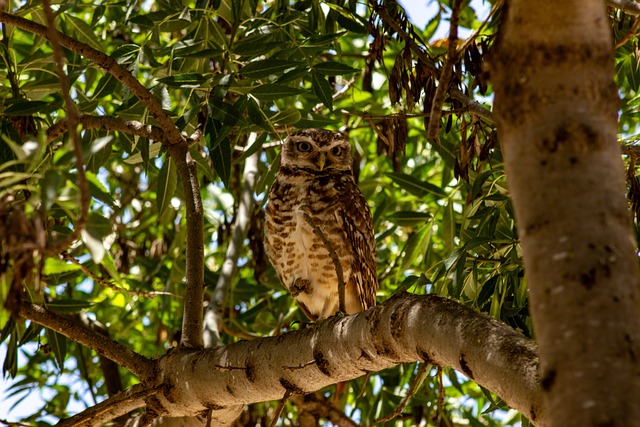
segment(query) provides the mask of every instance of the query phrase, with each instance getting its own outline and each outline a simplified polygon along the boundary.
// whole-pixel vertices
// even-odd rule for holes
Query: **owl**
[[[329,317],[339,311],[338,275],[334,258],[338,258],[345,287],[345,301],[344,308],[347,314],[357,313],[375,305],[378,286],[376,252],[371,213],[367,203],[353,177],[350,142],[341,133],[327,130],[307,129],[294,132],[285,140],[282,150],[279,170],[270,191],[266,209],[265,242],[266,252],[282,283],[297,301],[302,311],[312,321]]]

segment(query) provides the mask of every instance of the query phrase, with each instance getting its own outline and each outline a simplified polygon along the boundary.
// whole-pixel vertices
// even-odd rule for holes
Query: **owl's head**
[[[281,157],[281,166],[290,166],[318,171],[336,170],[339,171],[351,170],[352,163],[351,150],[351,145],[344,135],[338,132],[328,130],[316,129],[311,128],[293,132],[286,139],[283,146]]]

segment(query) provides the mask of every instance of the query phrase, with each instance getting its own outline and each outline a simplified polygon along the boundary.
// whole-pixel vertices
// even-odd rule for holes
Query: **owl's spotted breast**
[[[375,241],[372,228],[369,208],[354,180],[351,172],[349,143],[337,133],[328,131],[309,130],[293,134],[285,142],[281,165],[270,192],[266,212],[265,245],[268,255],[282,283],[291,293],[309,318],[315,320],[335,314],[339,309],[338,282],[336,268],[328,246],[314,230],[320,230],[339,259],[345,285],[345,312],[352,314],[373,306],[378,285],[376,273]],[[314,137],[314,132],[320,132],[321,136]]]

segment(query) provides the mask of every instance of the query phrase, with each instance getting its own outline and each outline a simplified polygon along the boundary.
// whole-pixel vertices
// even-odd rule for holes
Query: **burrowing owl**
[[[352,161],[350,144],[341,133],[325,130],[307,129],[294,132],[285,140],[281,156],[280,167],[270,191],[266,214],[265,247],[282,283],[292,294],[307,317],[312,320],[326,318],[339,311],[338,279],[336,265],[331,256],[339,258],[345,285],[345,311],[349,314],[356,313],[375,305],[378,282],[376,271],[376,252],[371,213],[366,201],[356,184],[352,172]]]

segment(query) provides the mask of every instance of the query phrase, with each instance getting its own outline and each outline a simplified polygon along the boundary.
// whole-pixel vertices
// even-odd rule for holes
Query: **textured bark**
[[[287,391],[297,394],[310,393],[328,385],[348,380],[402,363],[420,361],[453,367],[494,392],[512,406],[540,425],[544,425],[544,409],[539,401],[536,348],[528,339],[504,324],[452,301],[434,296],[403,294],[391,299],[381,305],[354,316],[330,318],[304,330],[206,350],[175,349],[160,360],[157,381],[169,391],[156,397],[160,412],[177,416],[191,416],[201,414],[209,408],[215,410],[219,425],[225,425],[221,420],[226,412],[233,414],[242,404],[281,399]]]
[[[638,367],[640,332],[638,264],[628,209],[624,198],[625,186],[620,149],[616,142],[618,94],[613,83],[613,44],[604,1],[586,1],[548,2],[524,0],[507,2],[491,72],[495,87],[495,116],[505,156],[507,175],[514,203],[530,292],[530,304],[540,353],[542,396],[550,426],[640,426],[640,371]]]

